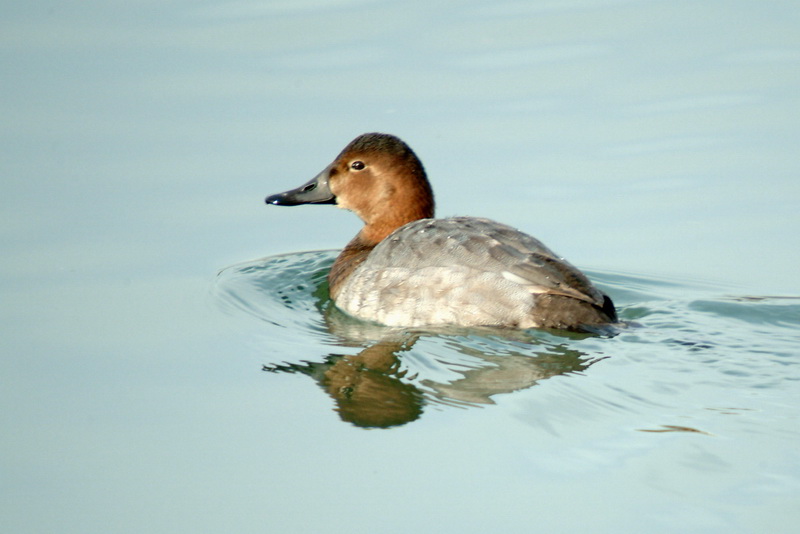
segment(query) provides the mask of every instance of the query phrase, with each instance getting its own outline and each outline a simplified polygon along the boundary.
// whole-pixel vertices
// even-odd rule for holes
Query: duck
[[[330,204],[355,213],[365,224],[335,259],[328,274],[329,296],[337,308],[355,318],[391,327],[412,328],[449,326],[553,329],[584,332],[601,325],[617,323],[617,312],[610,297],[595,287],[583,273],[533,237],[510,226],[484,218],[460,216],[435,219],[434,194],[421,161],[404,140],[386,133],[366,133],[353,139],[326,168],[302,186],[265,198],[267,205],[292,206],[311,204]]]

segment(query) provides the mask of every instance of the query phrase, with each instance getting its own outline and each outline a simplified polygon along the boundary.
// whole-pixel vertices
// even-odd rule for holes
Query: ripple
[[[318,316],[330,303],[327,293],[326,275],[336,255],[336,251],[319,251],[297,254],[288,254],[270,257],[234,265],[221,270],[216,278],[213,290],[221,308],[229,313],[239,313],[278,327],[318,330],[323,323]]]
[[[582,404],[584,413],[631,414],[665,410],[686,390],[776,390],[799,380],[797,343],[800,320],[800,297],[731,295],[729,289],[706,283],[611,272],[586,272],[618,304],[621,318],[629,323],[612,338],[533,330],[478,328],[397,329],[358,321],[340,312],[329,299],[326,276],[338,251],[317,251],[275,256],[235,265],[219,271],[212,292],[223,311],[260,325],[263,342],[270,346],[263,369],[275,373],[301,373],[310,377],[333,398],[342,419],[363,427],[384,427],[407,423],[421,416],[427,406],[488,406],[556,377],[584,376],[599,362],[612,361],[643,374],[639,380],[601,383],[559,381],[559,406]],[[661,424],[666,430],[645,430],[651,432],[675,431],[683,425]]]

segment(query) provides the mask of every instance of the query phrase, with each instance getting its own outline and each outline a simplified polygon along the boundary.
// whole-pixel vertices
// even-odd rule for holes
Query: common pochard
[[[586,327],[616,322],[617,315],[611,299],[592,285],[585,275],[534,238],[509,226],[483,218],[463,217],[435,219],[433,194],[421,161],[402,140],[389,134],[369,133],[357,137],[317,176],[299,188],[266,197],[266,204],[289,206],[304,204],[333,204],[356,213],[365,225],[337,257],[328,276],[331,298],[341,310],[360,319],[396,327],[414,327],[447,325],[582,330]]]

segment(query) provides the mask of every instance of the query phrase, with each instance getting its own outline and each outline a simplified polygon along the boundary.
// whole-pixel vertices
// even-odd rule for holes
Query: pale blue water
[[[303,334],[303,352],[274,350],[263,356],[266,371],[308,374],[327,388],[337,383],[335,364],[344,358],[354,370],[340,383],[347,391],[330,390],[341,414],[344,406],[369,408],[382,405],[378,391],[386,393],[414,388],[414,420],[429,401],[469,406],[495,403],[494,396],[532,387],[542,380],[559,375],[582,374],[598,361],[611,367],[623,365],[622,360],[639,365],[640,383],[627,384],[614,378],[610,390],[593,399],[596,408],[614,406],[634,411],[637,405],[672,404],[676,392],[693,387],[698,381],[719,406],[694,406],[692,410],[737,410],[737,397],[744,389],[790,389],[799,376],[794,369],[800,319],[800,297],[766,297],[726,295],[726,288],[612,273],[588,272],[604,291],[615,295],[623,325],[603,337],[530,330],[480,329],[398,330],[353,320],[335,309],[328,297],[325,277],[336,253],[332,251],[277,256],[229,267],[218,274],[214,293],[222,308],[233,314],[259,321],[258,335],[265,338],[264,346],[278,349]],[[361,383],[361,374],[371,391],[363,402],[351,386]],[[374,384],[362,368],[378,370],[383,384]],[[381,427],[381,422],[355,421],[356,426]],[[661,351],[666,362],[645,355],[650,351]],[[657,432],[677,426],[665,424],[645,431]],[[410,419],[393,421],[389,426],[409,423]],[[729,387],[734,387],[734,396],[727,400]],[[687,431],[706,432],[684,425]],[[785,374],[776,370],[788,365]],[[695,418],[686,413],[678,418]]]
[[[3,2],[0,6],[0,320],[0,532],[626,532],[794,532],[800,516],[800,285],[797,281],[800,185],[800,7],[794,2],[516,1],[410,2],[313,0],[292,2]],[[439,214],[487,216],[528,231],[587,272],[618,304],[630,326],[611,337],[560,336],[544,332],[456,331],[401,333],[369,328],[337,315],[325,295],[325,267],[359,227],[355,217],[331,207],[274,208],[263,205],[264,196],[304,183],[326,165],[351,138],[366,131],[386,131],[403,137],[423,159],[438,197]]]

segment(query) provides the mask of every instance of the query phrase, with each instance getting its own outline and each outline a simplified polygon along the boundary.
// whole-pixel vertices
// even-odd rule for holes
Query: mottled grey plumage
[[[600,317],[606,298],[580,271],[558,256],[536,239],[511,227],[490,220],[467,217],[457,217],[448,219],[422,219],[401,227],[380,243],[370,252],[369,261],[360,265],[343,285],[337,305],[351,315],[393,326],[419,326],[440,324],[511,325],[523,328],[538,327],[562,327],[560,323],[573,324],[576,313],[589,325],[609,321],[607,316]],[[557,297],[561,308],[567,305],[558,318],[544,317],[538,307]]]

